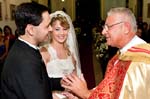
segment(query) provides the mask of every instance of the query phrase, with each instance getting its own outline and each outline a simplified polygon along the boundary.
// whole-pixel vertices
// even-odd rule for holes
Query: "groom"
[[[49,15],[48,8],[42,5],[35,3],[23,3],[17,7],[15,14],[15,21],[17,28],[19,37],[18,38],[10,50],[6,59],[2,73],[1,86],[2,88],[1,99],[52,99],[51,86],[50,87],[51,83],[48,80],[48,76],[46,70],[45,65],[43,62],[40,54],[38,48],[39,43],[40,43],[48,39],[48,34],[51,30],[50,23],[50,19]]]

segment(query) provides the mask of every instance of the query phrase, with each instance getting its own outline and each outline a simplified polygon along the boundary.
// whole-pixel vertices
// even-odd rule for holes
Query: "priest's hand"
[[[75,74],[73,73],[68,75],[67,75],[64,77],[63,78],[61,81],[61,86],[65,88],[67,90],[73,93],[83,99],[87,99],[89,96],[91,92],[89,91],[91,90],[88,90],[86,81],[83,76],[83,75],[82,73],[80,77],[79,77]]]

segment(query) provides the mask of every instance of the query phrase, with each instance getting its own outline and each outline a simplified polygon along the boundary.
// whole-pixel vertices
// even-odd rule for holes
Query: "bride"
[[[80,63],[78,48],[76,37],[72,21],[68,15],[65,12],[61,11],[57,11],[51,14],[50,15],[51,20],[50,24],[52,28],[52,30],[50,33],[49,38],[49,42],[44,44],[40,49],[41,54],[44,61],[46,65],[48,75],[52,82],[56,85],[52,85],[52,89],[54,90],[53,94],[53,98],[57,98],[62,97],[61,91],[64,91],[64,88],[62,88],[60,83],[62,78],[65,75],[72,73],[79,75],[81,74]]]

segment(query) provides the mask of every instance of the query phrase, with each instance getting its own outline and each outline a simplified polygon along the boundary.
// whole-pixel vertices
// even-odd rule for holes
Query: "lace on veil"
[[[72,21],[69,15],[68,16],[65,12],[61,11],[57,11],[55,12],[50,14],[50,18],[52,19],[52,18],[57,16],[59,14],[63,16],[64,18],[65,16],[70,26],[67,40],[66,42],[68,46],[70,51],[71,51],[71,54],[72,52],[76,61],[77,74],[80,75],[81,73],[81,67],[79,53],[78,45],[75,32],[74,27],[72,23]]]

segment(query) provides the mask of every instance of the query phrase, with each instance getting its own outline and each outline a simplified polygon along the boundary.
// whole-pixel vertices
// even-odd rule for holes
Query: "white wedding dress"
[[[60,59],[57,57],[57,53],[55,49],[49,44],[48,48],[48,52],[50,53],[51,58],[49,62],[47,64],[47,68],[48,76],[52,78],[59,78],[64,76],[64,75],[72,73],[75,68],[73,63],[72,60],[72,56],[71,55],[69,56],[65,59]]]

